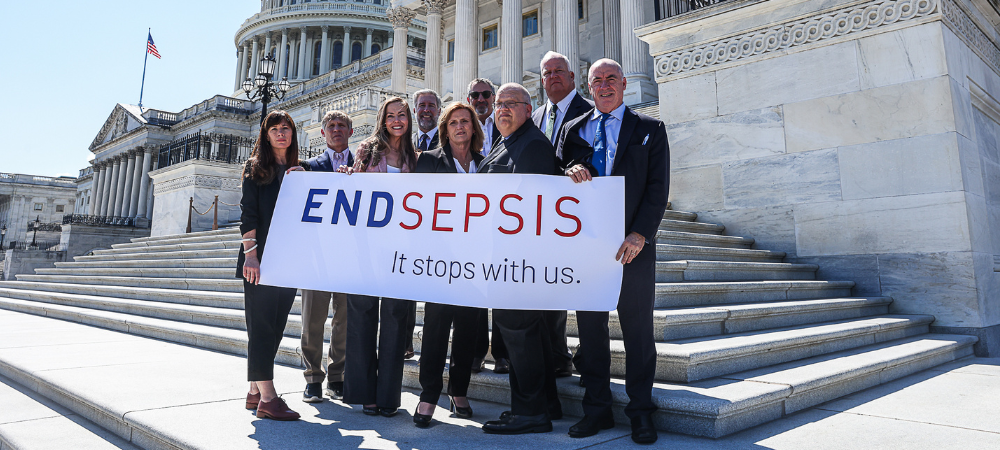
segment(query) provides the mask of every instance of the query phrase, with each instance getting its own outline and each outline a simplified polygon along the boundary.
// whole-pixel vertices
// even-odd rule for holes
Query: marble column
[[[151,165],[152,153],[149,149],[144,154],[142,161],[139,179],[138,201],[136,217],[145,218],[150,218],[147,215],[147,200],[149,184],[150,184],[149,172]]]
[[[234,86],[234,91],[240,90],[242,82],[245,76],[245,71],[244,71],[246,59],[245,60],[246,55],[245,46],[241,45],[240,44],[238,52],[238,62]]]
[[[620,0],[603,0],[603,8],[604,18],[603,22],[604,36],[604,57],[620,62],[622,53],[621,42],[621,36]],[[577,79],[580,80],[581,74],[577,74]],[[587,74],[582,74],[585,80]],[[572,68],[576,71],[576,66]]]
[[[362,54],[364,59],[372,55],[371,49],[373,42],[373,36],[374,28],[366,28],[366,38],[365,47],[361,50],[363,50]]]
[[[253,79],[256,78],[260,57],[257,36],[251,38],[252,51],[251,66],[249,69],[249,78]]]
[[[306,27],[300,27],[299,42],[298,65],[298,70],[297,75],[299,80],[307,80],[309,77],[306,68],[306,58],[307,32]]]
[[[290,39],[290,50],[288,67],[287,76],[290,80],[298,79],[298,70],[297,72],[298,64],[299,44],[297,39]]]
[[[500,29],[501,33],[500,42],[502,59],[501,70],[501,83],[521,83],[523,79],[523,54],[521,42],[522,38],[522,0],[502,0],[502,13]],[[557,33],[557,37],[565,33]]]
[[[406,93],[407,75],[407,35],[408,29],[412,21],[416,14],[413,10],[405,7],[396,7],[387,9],[387,15],[393,27],[394,33],[394,41],[391,74],[391,90],[402,93]]]
[[[134,175],[130,178],[132,184],[132,188],[130,197],[129,213],[128,217],[137,217],[139,209],[138,206],[140,195],[141,174],[144,161],[144,152],[140,150],[135,153]]]
[[[466,91],[469,83],[478,76],[478,47],[479,43],[478,32],[478,0],[456,0],[455,27],[455,36],[464,38],[455,40],[455,51],[453,69],[453,85],[454,99],[464,99],[467,95]]]
[[[271,52],[272,36],[270,32],[266,32],[265,35],[264,53],[262,57],[262,59],[267,57],[267,56],[271,54]]]
[[[441,71],[442,64],[441,49],[442,45],[441,26],[443,9],[447,4],[445,0],[424,0],[427,13],[427,43],[425,65],[425,87],[436,91],[440,91]]]
[[[278,50],[278,74],[277,79],[279,80],[282,78],[287,77],[286,66],[288,58],[288,55],[286,55],[286,49],[288,45],[288,29],[282,29],[282,34],[281,42],[280,46]]]
[[[321,39],[320,70],[321,74],[329,71],[330,67],[329,60],[330,62],[329,36],[329,27],[325,25],[321,27],[322,35]]]
[[[351,61],[351,46],[352,42],[350,36],[351,30],[351,26],[344,26],[344,35],[342,53],[342,66],[347,66]]]
[[[127,159],[126,174],[124,180],[123,198],[122,202],[121,215],[123,217],[129,217],[131,212],[130,209],[131,205],[132,191],[134,185],[133,181],[135,177],[136,159],[134,151],[130,151]]]
[[[102,206],[102,216],[114,216],[114,208],[116,188],[118,183],[120,164],[118,164],[119,158],[115,157],[110,160],[109,170],[111,174],[110,181],[107,186],[105,196],[106,202]]]
[[[98,164],[94,164],[94,176],[92,184],[92,189],[91,200],[87,214],[90,215],[94,215],[97,210],[100,198],[101,186],[104,180],[103,179],[102,167]]]
[[[113,176],[113,160],[106,160],[101,164],[104,166],[102,170],[104,173],[102,177],[103,178],[101,190],[99,194],[100,200],[100,206],[94,214],[100,216],[106,216],[109,202],[110,183],[111,183]]]
[[[657,90],[648,73],[648,60],[649,56],[648,45],[635,36],[634,29],[644,24],[643,12],[644,8],[642,0],[620,0],[621,24],[621,63],[627,83],[624,102],[628,105],[635,104],[655,99],[657,94]]]
[[[154,193],[154,186],[150,178],[149,184],[148,182],[146,209],[145,217],[150,220],[154,219],[153,218],[153,204],[155,196]]]
[[[579,45],[578,4],[576,0],[556,0],[556,17],[555,50],[568,58],[569,62],[569,69],[575,73],[579,71]],[[581,74],[576,73],[576,80],[581,80]],[[586,79],[585,73],[582,79]]]
[[[115,199],[113,205],[113,212],[110,214],[117,217],[121,217],[122,213],[122,208],[124,201],[125,181],[128,163],[128,158],[123,154],[119,159],[118,167],[119,166],[117,182],[115,186],[111,187],[115,189]]]

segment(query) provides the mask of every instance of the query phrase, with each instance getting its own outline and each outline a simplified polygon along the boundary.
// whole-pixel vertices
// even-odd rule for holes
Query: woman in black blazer
[[[294,121],[286,111],[273,111],[267,115],[260,130],[256,145],[244,168],[241,205],[242,250],[238,256],[236,277],[244,279],[245,312],[248,337],[247,359],[250,388],[246,402],[246,409],[256,409],[256,417],[280,420],[297,420],[300,416],[290,409],[277,394],[273,384],[273,365],[293,301],[297,289],[264,285],[260,284],[260,260],[263,256],[269,228],[283,177],[288,167],[298,166],[298,142]]]
[[[426,302],[425,307],[419,378],[422,389],[419,403],[413,417],[416,427],[425,428],[430,425],[432,415],[443,388],[442,377],[449,344],[449,333],[454,323],[448,392],[451,396],[451,408],[458,417],[471,418],[473,414],[467,395],[472,370],[480,310],[476,308]],[[415,173],[477,173],[477,166],[484,158],[477,149],[482,148],[484,136],[474,109],[465,103],[452,103],[442,112],[438,125],[441,147],[420,154]]]

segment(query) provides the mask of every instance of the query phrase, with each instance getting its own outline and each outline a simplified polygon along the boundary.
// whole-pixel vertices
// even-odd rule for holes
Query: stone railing
[[[320,103],[318,107],[320,111],[340,110],[348,114],[352,114],[361,111],[366,110],[377,111],[382,102],[389,98],[406,94],[394,92],[388,89],[376,87],[363,87],[363,88],[347,93],[327,102]]]
[[[656,20],[660,20],[666,18],[675,16],[698,9],[727,1],[728,0],[657,0],[659,8]]]
[[[247,115],[252,114],[254,107],[252,102],[222,95],[217,95],[212,97],[183,110],[179,113],[173,113],[152,109],[148,109],[142,114],[149,124],[160,126],[172,126],[180,122],[210,111],[218,111],[227,112],[235,114]]]
[[[321,1],[306,3],[299,3],[292,5],[288,5],[263,9],[261,12],[252,16],[245,21],[243,27],[251,23],[262,19],[266,19],[276,15],[300,12],[324,12],[328,11],[361,14],[367,14],[384,18],[386,17],[386,10],[389,5],[389,0],[381,0],[381,4],[377,4],[373,2],[361,3],[353,0],[345,1]],[[414,19],[413,24],[426,29],[426,22]]]
[[[150,125],[164,126],[169,127],[179,122],[178,114],[152,109],[147,109],[142,115]]]
[[[48,177],[22,174],[4,173],[0,173],[0,183],[14,183],[63,187],[71,187],[75,188],[75,179],[71,177]]]
[[[97,226],[110,226],[135,227],[135,218],[111,216],[81,215],[74,214],[63,216],[62,225],[70,225],[75,224]]]
[[[79,170],[79,174],[78,179],[83,179],[87,177],[89,177],[93,175],[93,167],[92,165],[85,168]]]
[[[157,169],[191,160],[199,160],[241,165],[249,158],[255,141],[251,138],[219,133],[203,133],[199,132],[176,139],[166,144],[161,145],[157,151]]]
[[[287,102],[303,95],[308,94],[329,86],[386,66],[391,65],[392,55],[392,48],[390,47],[366,58],[355,61],[349,64],[336,69],[332,70],[326,74],[298,84],[292,87],[284,97],[283,102]],[[423,67],[423,63],[421,59],[419,67]],[[413,48],[415,56],[417,50]]]

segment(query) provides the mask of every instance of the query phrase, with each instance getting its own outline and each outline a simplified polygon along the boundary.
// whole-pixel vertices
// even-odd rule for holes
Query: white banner
[[[624,238],[624,180],[620,177],[603,177],[577,185],[567,177],[532,175],[399,174],[354,174],[293,172],[284,177],[261,264],[261,284],[417,300],[465,306],[513,309],[610,311],[617,307],[623,267],[614,258]]]

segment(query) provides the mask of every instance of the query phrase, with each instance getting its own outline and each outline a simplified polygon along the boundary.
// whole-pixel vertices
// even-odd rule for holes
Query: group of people
[[[530,93],[518,83],[497,86],[483,77],[470,82],[465,101],[442,106],[438,93],[426,89],[413,93],[413,109],[405,98],[388,98],[378,109],[376,130],[351,153],[348,142],[354,132],[351,120],[344,112],[330,111],[323,116],[321,132],[329,148],[315,158],[299,162],[295,123],[286,111],[273,111],[265,117],[254,152],[244,168],[241,230],[243,242],[236,275],[244,280],[250,390],[245,405],[263,419],[295,420],[300,417],[277,395],[272,381],[274,361],[297,290],[260,284],[260,264],[281,181],[291,171],[484,174],[509,173],[568,176],[580,184],[602,176],[624,176],[625,236],[607,237],[623,240],[615,258],[623,264],[623,277],[617,309],[626,352],[626,415],[631,421],[633,441],[650,444],[657,440],[652,393],[656,361],[653,328],[655,269],[655,234],[667,204],[668,148],[664,123],[633,111],[622,102],[627,83],[619,63],[606,58],[593,63],[587,78],[593,102],[577,94],[575,76],[565,56],[549,51],[539,63],[547,102],[533,111]],[[420,401],[412,415],[416,427],[428,428],[444,387],[443,372],[448,362],[450,409],[457,417],[472,418],[473,410],[467,396],[472,372],[482,372],[487,351],[492,353],[495,373],[510,373],[510,409],[481,427],[487,434],[515,434],[552,431],[552,421],[563,418],[555,378],[572,375],[574,366],[586,391],[582,402],[585,416],[568,430],[571,437],[587,437],[614,426],[610,380],[611,355],[608,312],[577,311],[580,344],[574,357],[566,346],[566,311],[492,309],[492,328],[487,309],[425,303],[419,365]],[[392,417],[400,408],[404,360],[414,356],[412,341],[417,305],[411,300],[308,290],[303,290],[301,346],[306,384],[302,400],[319,403],[325,396],[362,407],[364,415]],[[323,365],[324,325],[333,308],[328,364]]]

